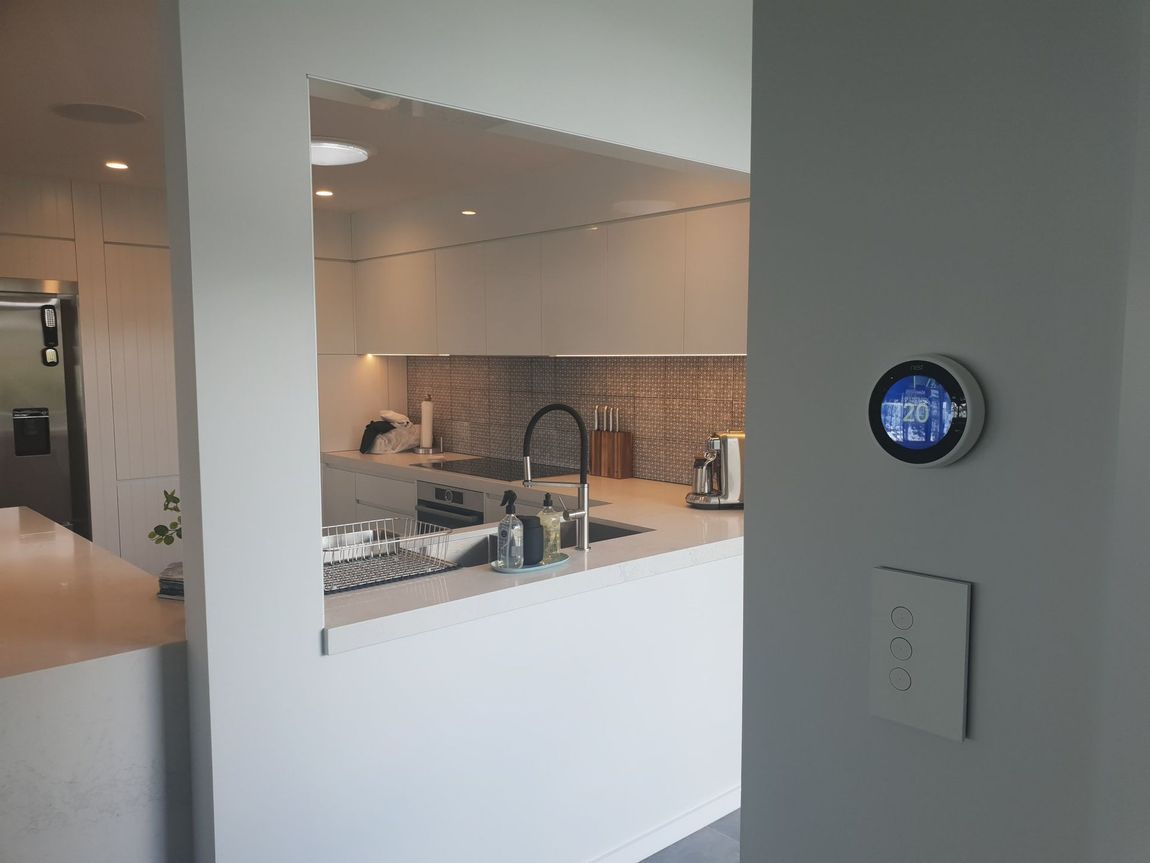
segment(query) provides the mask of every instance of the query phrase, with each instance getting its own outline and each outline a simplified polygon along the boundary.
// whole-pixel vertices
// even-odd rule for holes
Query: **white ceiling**
[[[4,132],[0,136],[0,170],[7,173],[53,176],[150,186],[163,185],[162,93],[155,0],[0,0],[0,116]],[[130,108],[147,115],[142,124],[110,125],[70,121],[52,114],[51,105],[68,102],[96,102]],[[128,172],[115,172],[103,167],[106,160],[121,160],[131,165]]]
[[[160,187],[164,183],[161,68],[156,0],[0,0],[0,115],[5,133],[0,135],[0,171]],[[724,183],[739,175],[482,116],[323,82],[313,82],[311,105],[312,134],[358,141],[376,151],[367,162],[354,166],[314,168],[315,187],[333,189],[334,198],[312,200],[320,208],[347,211],[374,209],[474,188],[498,186],[515,178],[591,175],[609,162],[616,176],[622,165],[653,166],[674,172],[717,171]],[[71,102],[95,102],[125,107],[145,114],[145,121],[127,126],[68,121],[51,112],[52,105]],[[103,166],[108,159],[127,162],[131,170],[118,173]]]
[[[345,166],[313,168],[314,186],[335,191],[334,198],[316,201],[320,208],[354,211],[385,206],[553,168],[595,158],[568,148],[532,142],[492,132],[501,122],[473,114],[395,98],[370,99],[361,97],[363,90],[316,81],[311,100],[311,124],[313,137],[332,137],[367,145],[374,152],[366,162]],[[384,109],[373,108],[371,104],[384,104]]]
[[[359,212],[448,197],[463,207],[490,196],[491,190],[528,184],[560,193],[575,184],[594,183],[595,178],[611,174],[620,188],[657,198],[667,174],[692,176],[696,182],[715,184],[716,201],[749,194],[746,175],[460,110],[395,97],[341,84],[313,81],[311,91],[311,125],[313,137],[339,139],[365,145],[373,152],[367,161],[352,165],[313,168],[314,188],[334,191],[334,197],[316,199],[317,208]],[[605,188],[600,196],[607,202],[613,191]],[[642,207],[644,213],[658,208]]]

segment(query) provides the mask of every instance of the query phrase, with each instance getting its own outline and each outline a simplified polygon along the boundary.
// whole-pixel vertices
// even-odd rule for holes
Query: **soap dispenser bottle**
[[[545,564],[554,562],[560,555],[562,515],[553,508],[553,501],[551,493],[545,493],[544,504],[538,515],[543,533],[543,555],[542,562]]]
[[[498,533],[498,541],[497,562],[501,568],[519,569],[523,567],[524,558],[523,541],[523,525],[516,515],[516,493],[509,489],[504,494],[501,505],[505,506],[505,516],[499,524]]]

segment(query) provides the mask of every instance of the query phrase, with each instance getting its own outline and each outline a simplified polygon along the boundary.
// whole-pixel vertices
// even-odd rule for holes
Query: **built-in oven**
[[[484,496],[483,492],[457,488],[425,481],[417,481],[417,514],[419,521],[442,527],[459,528],[484,524]]]

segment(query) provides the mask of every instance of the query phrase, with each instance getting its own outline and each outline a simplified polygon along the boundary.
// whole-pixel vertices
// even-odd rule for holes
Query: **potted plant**
[[[176,520],[172,521],[166,525],[158,523],[149,533],[147,537],[156,544],[172,545],[176,539],[182,539],[182,515],[177,515]],[[180,498],[176,495],[175,490],[169,491],[163,490],[164,500],[163,511],[180,514]]]
[[[163,511],[176,513],[176,519],[165,524],[157,524],[148,534],[148,538],[157,545],[172,546],[177,539],[182,539],[182,518],[180,507],[180,500],[175,491],[163,490],[164,500]],[[168,565],[159,576],[159,596],[163,598],[182,599],[184,595],[182,562],[173,562]]]

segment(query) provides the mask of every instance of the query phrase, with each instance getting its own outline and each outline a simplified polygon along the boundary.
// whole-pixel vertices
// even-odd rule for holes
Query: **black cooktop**
[[[523,479],[523,465],[521,460],[486,457],[479,457],[472,459],[447,461],[417,462],[414,466],[431,468],[454,473],[458,473],[506,482],[512,482]],[[578,473],[578,469],[538,463],[532,461],[532,476],[536,479]]]

